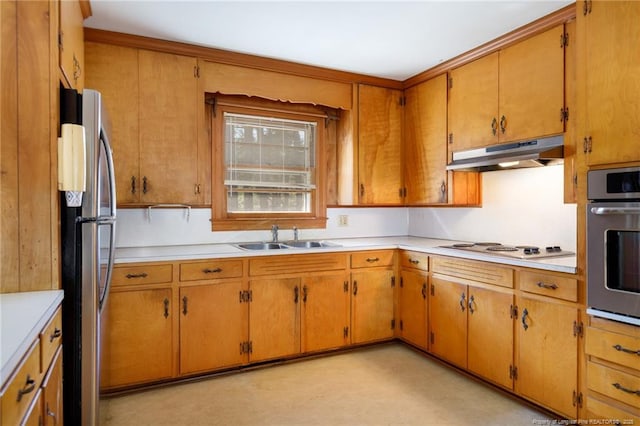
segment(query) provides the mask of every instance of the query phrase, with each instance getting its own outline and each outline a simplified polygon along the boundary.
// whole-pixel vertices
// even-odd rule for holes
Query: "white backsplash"
[[[576,205],[563,203],[563,166],[550,166],[542,168],[513,170],[483,173],[483,208],[331,208],[327,210],[328,220],[326,229],[301,229],[300,239],[357,238],[408,235],[470,241],[481,241],[494,240],[508,244],[559,245],[565,249],[574,251],[576,246]],[[119,209],[116,242],[117,247],[130,247],[263,241],[271,240],[271,231],[211,231],[210,208],[192,209],[187,222],[185,209],[153,209],[149,221],[147,209]],[[281,229],[280,240],[292,239],[294,233],[289,229]],[[338,226],[339,215],[348,215],[348,226]]]
[[[483,173],[483,208],[409,208],[409,235],[469,241],[495,241],[507,244],[528,244],[543,247],[551,245],[560,245],[564,250],[576,251],[576,205],[563,203],[563,165],[557,165],[530,169],[521,169],[487,172]]]

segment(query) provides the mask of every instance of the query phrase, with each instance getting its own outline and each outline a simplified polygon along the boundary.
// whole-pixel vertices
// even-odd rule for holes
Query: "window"
[[[326,115],[315,107],[237,97],[218,96],[211,107],[213,156],[213,190],[212,221],[214,230],[231,229],[268,229],[274,224],[304,228],[325,226],[324,176],[321,169],[324,121]]]

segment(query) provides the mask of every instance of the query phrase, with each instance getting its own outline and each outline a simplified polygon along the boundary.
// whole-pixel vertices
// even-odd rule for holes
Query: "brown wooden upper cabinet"
[[[403,203],[402,165],[402,106],[403,92],[398,90],[360,84],[358,88],[359,93],[358,114],[358,204],[376,204],[399,205]]]
[[[640,37],[640,3],[631,1],[619,2],[580,1],[577,6],[577,31],[580,38],[578,68],[578,81],[585,81],[577,87],[579,108],[585,108],[585,113],[578,118],[577,151],[587,155],[586,161],[588,165],[593,165],[637,161],[640,144],[640,78],[640,57],[638,53],[637,41]]]
[[[549,30],[451,71],[449,82],[449,107],[448,111],[449,139],[449,151],[453,152],[495,144],[563,133],[565,120],[564,85],[564,52],[565,40],[564,25],[560,25]]]
[[[58,37],[59,55],[59,64],[62,75],[69,87],[74,88],[81,92],[84,87],[85,72],[84,69],[84,35],[83,24],[84,18],[79,1],[75,0],[59,1],[59,33]]]
[[[203,204],[198,172],[204,162],[208,166],[211,160],[198,158],[197,114],[198,110],[196,58],[99,43],[86,42],[87,86],[100,91],[104,97],[111,124],[111,141],[116,171],[117,205],[148,205],[164,203]]]

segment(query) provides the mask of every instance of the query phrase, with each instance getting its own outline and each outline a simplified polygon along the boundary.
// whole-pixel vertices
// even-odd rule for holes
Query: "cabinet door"
[[[81,9],[79,0],[63,0],[59,2],[60,25],[59,44],[59,62],[62,73],[70,87],[74,88],[81,92],[84,86],[85,73],[84,66],[84,37],[83,24],[84,18]]]
[[[243,353],[239,348],[242,343],[248,341],[248,303],[241,301],[239,295],[243,288],[242,281],[234,281],[220,283],[180,288],[180,373],[185,374],[238,365],[248,362],[248,354]]]
[[[352,273],[352,309],[351,313],[352,335],[352,343],[359,343],[392,338],[394,333],[392,328],[394,316],[393,305],[393,271],[388,269],[372,269]]]
[[[174,203],[197,204],[200,199],[194,186],[198,183],[197,140],[197,108],[204,105],[197,105],[197,82],[195,71],[197,64],[196,58],[150,51],[139,50],[140,105],[140,172],[142,181],[141,203]]]
[[[101,327],[103,340],[101,362],[101,387],[107,388],[158,380],[172,377],[172,330],[173,312],[171,308],[172,290],[167,288],[157,289],[111,292],[106,308],[103,313]]]
[[[518,369],[518,374],[515,391],[570,418],[576,418],[577,410],[573,403],[573,396],[577,389],[577,362],[578,346],[573,327],[578,318],[577,308],[524,297],[520,297],[517,303],[520,317],[516,326],[517,338],[516,365]]]
[[[340,347],[349,343],[350,305],[348,274],[344,273],[310,276],[302,279],[301,336],[302,352],[310,352]]]
[[[447,176],[446,168],[447,160],[447,76],[444,74],[433,79],[412,87],[405,91],[406,100],[405,113],[405,147],[404,161],[405,184],[407,189],[406,204],[413,205],[443,203],[447,203],[447,192],[446,188]]]
[[[88,42],[85,44],[86,58],[85,64],[86,72],[86,85],[101,92],[110,120],[110,143],[113,151],[114,165],[116,172],[117,205],[132,204],[138,203],[140,199],[141,185],[139,174],[139,118],[138,53],[137,49],[98,43]]]
[[[428,346],[427,333],[427,304],[428,282],[428,274],[409,270],[402,270],[399,295],[400,323],[400,336],[405,340],[417,346],[426,350]]]
[[[500,142],[515,141],[529,138],[562,133],[564,129],[564,121],[560,112],[564,106],[564,48],[561,42],[565,26],[560,25],[543,33],[501,50],[499,58],[499,136]]]
[[[301,301],[300,278],[275,278],[255,280],[249,282],[252,298],[250,308],[249,337],[252,344],[252,351],[250,357],[251,362],[264,360],[293,355],[300,352],[300,305]]]
[[[586,127],[584,135],[579,135],[578,145],[581,146],[582,137],[591,138],[591,147],[587,159],[589,165],[636,161],[640,159],[639,149],[640,131],[640,81],[637,77],[640,73],[640,57],[636,40],[640,39],[640,2],[630,1],[606,2],[602,1],[588,1],[589,14],[582,16],[582,0],[578,6],[578,32],[584,39],[584,57],[580,65],[584,69],[585,84],[582,98],[586,105]]]
[[[513,295],[508,293],[502,293],[487,289],[469,286],[468,313],[468,369],[506,388],[512,389],[513,381],[510,368],[513,364],[513,321],[511,310],[513,303]]]
[[[365,85],[360,85],[359,89],[358,148],[358,160],[359,204],[401,204],[402,172],[401,168],[402,148],[401,142],[402,134],[402,109],[400,101],[402,95],[401,91]]]
[[[58,349],[57,353],[52,361],[42,386],[43,390],[44,418],[44,426],[64,425],[63,414],[62,374],[62,349]]]
[[[461,367],[466,368],[467,364],[467,286],[432,276],[429,303],[430,348],[432,353]]]
[[[499,53],[496,52],[453,70],[450,74],[448,116],[449,135],[450,141],[449,148],[451,152],[475,148],[498,143],[498,61]]]

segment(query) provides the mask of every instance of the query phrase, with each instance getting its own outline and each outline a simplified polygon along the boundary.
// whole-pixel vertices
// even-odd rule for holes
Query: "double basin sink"
[[[297,241],[277,242],[260,242],[236,244],[236,247],[246,250],[267,250],[290,249],[294,249],[299,248],[303,249],[331,247],[340,247],[340,245],[333,243],[322,241],[301,240]]]

